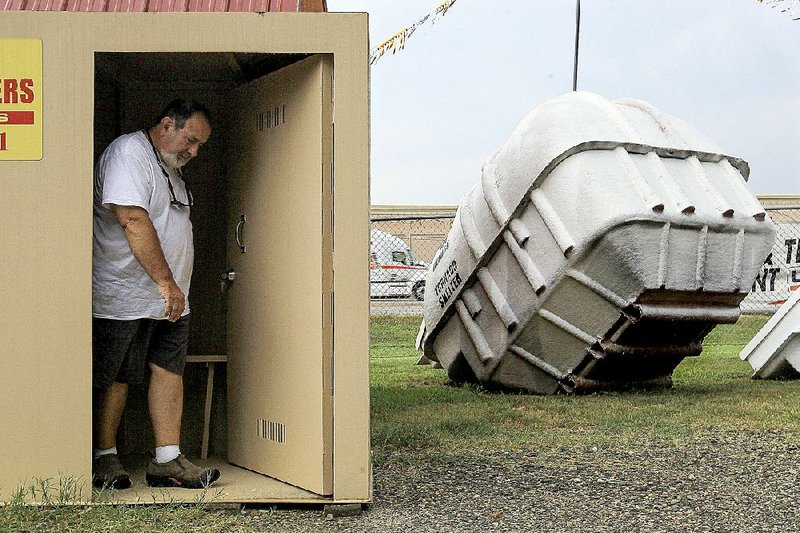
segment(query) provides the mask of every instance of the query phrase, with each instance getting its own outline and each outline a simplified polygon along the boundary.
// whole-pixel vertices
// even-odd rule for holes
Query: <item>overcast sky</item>
[[[521,119],[538,104],[572,89],[576,0],[458,0],[447,14],[434,24],[426,23],[408,41],[405,50],[383,57],[371,70],[372,143],[371,204],[456,205],[463,194],[480,179],[480,166],[507,138]],[[800,194],[800,21],[754,0],[582,0],[578,89],[593,91],[611,99],[629,97],[641,99],[694,125],[727,153],[747,160],[751,166],[750,189],[757,194]],[[329,11],[369,11],[371,47],[434,9],[443,0],[328,0]]]

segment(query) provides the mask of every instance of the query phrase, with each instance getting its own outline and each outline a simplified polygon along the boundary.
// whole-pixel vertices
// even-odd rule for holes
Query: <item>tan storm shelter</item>
[[[45,479],[53,487],[72,485],[67,499],[138,502],[197,500],[198,491],[178,489],[151,491],[144,483],[144,468],[152,441],[142,393],[132,393],[119,439],[132,460],[134,489],[98,495],[91,491],[92,177],[95,158],[115,136],[149,126],[166,103],[177,96],[197,99],[211,108],[213,136],[186,170],[194,198],[195,267],[190,298],[192,321],[182,446],[196,462],[220,467],[223,475],[204,499],[219,502],[367,503],[371,497],[369,430],[368,261],[369,150],[367,18],[365,14],[144,13],[1,12],[0,17],[0,79],[0,105],[0,273],[6,281],[1,297],[5,310],[0,327],[0,501],[8,501],[17,489]]]

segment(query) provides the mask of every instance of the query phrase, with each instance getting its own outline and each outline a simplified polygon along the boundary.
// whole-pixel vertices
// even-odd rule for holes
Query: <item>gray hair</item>
[[[167,105],[157,118],[156,124],[160,123],[164,118],[169,117],[175,122],[176,129],[182,129],[185,125],[186,121],[192,116],[197,113],[201,113],[210,124],[211,120],[210,113],[207,107],[200,103],[192,100],[180,99],[175,99]]]

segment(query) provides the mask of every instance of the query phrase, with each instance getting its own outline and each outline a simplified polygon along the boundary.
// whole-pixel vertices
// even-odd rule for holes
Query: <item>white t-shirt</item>
[[[95,168],[94,179],[93,238],[93,317],[129,320],[143,318],[164,319],[164,302],[159,293],[157,287],[134,256],[121,226],[110,208],[110,204],[141,207],[148,212],[156,231],[167,262],[176,282],[187,297],[184,315],[189,313],[188,297],[194,257],[192,226],[188,207],[171,206],[171,197],[167,182],[153,150],[144,132],[140,131],[122,136],[112,142],[101,156]],[[176,171],[167,169],[177,200],[188,204],[186,188]]]

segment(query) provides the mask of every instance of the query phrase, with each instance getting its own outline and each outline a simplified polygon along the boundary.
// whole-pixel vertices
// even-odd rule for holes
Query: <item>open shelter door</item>
[[[322,495],[333,494],[332,421],[333,282],[332,223],[332,61],[330,56],[314,55],[232,91],[229,127],[225,133],[228,192],[228,263],[234,278],[227,288],[228,413],[228,461]]]

